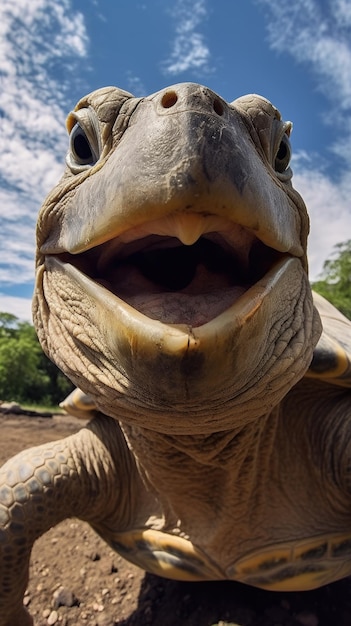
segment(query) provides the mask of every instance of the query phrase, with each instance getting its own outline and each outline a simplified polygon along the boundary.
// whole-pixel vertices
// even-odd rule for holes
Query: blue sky
[[[117,85],[138,96],[147,95],[176,82],[191,81],[206,84],[229,102],[246,93],[258,93],[270,99],[281,111],[284,119],[293,121],[294,185],[305,198],[311,218],[311,233],[309,247],[311,278],[316,278],[334,245],[351,237],[351,0],[145,0],[124,2],[115,0],[0,0],[0,310],[11,312],[23,319],[30,319],[30,303],[34,277],[35,222],[38,208],[63,171],[67,140],[64,123],[66,116],[81,96],[94,89],[108,85]]]

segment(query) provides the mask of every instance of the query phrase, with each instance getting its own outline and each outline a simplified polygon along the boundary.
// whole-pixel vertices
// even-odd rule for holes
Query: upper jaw
[[[265,154],[260,141],[262,116],[257,113],[258,128],[249,132],[243,121],[244,115],[239,106],[225,105],[222,116],[214,113],[212,96],[205,90],[206,99],[201,86],[177,86],[178,102],[176,107],[166,108],[157,106],[164,101],[164,92],[142,102],[133,110],[125,129],[122,122],[126,116],[121,116],[122,132],[111,138],[112,144],[97,163],[79,174],[68,173],[42,208],[37,228],[38,248],[42,254],[57,254],[65,251],[75,255],[114,239],[122,242],[125,236],[134,238],[144,227],[165,226],[171,219],[171,229],[153,234],[176,237],[186,245],[193,243],[195,237],[205,235],[208,228],[213,232],[222,232],[222,226],[209,223],[222,218],[255,234],[266,245],[279,251],[305,257],[305,233],[307,226],[306,210],[302,201],[293,191],[289,180],[284,181],[276,174],[269,153]],[[265,134],[275,137],[275,116],[269,112]],[[208,112],[208,96],[212,104]],[[117,116],[116,131],[119,126]]]

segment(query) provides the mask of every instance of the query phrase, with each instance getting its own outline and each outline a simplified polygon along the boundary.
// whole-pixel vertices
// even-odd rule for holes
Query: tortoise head
[[[67,120],[70,141],[66,171],[41,208],[37,230],[37,277],[34,305],[35,321],[42,347],[75,384],[94,397],[99,408],[105,413],[165,432],[209,432],[233,427],[233,420],[246,421],[270,410],[303,375],[309,364],[320,330],[307,278],[306,244],[308,232],[308,215],[303,201],[291,184],[289,135],[292,127],[269,101],[257,95],[244,96],[229,104],[207,88],[194,84],[179,84],[139,100],[115,87],[98,90],[82,99]]]

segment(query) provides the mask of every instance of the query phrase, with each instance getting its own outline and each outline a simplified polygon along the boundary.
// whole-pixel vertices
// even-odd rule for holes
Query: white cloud
[[[2,147],[0,155],[0,246],[2,253],[0,267],[0,281],[2,285],[32,281],[34,276],[34,234],[37,211],[45,195],[57,181],[63,171],[63,158],[67,143],[64,125],[65,116],[72,103],[68,104],[69,83],[79,58],[87,55],[88,41],[82,15],[72,9],[71,0],[21,0],[0,0],[0,73],[2,86],[0,94],[0,142]]]
[[[164,62],[163,67],[165,73],[173,75],[192,70],[206,72],[210,70],[209,64],[210,58],[210,51],[207,45],[203,34],[198,29],[202,22],[207,17],[206,0],[177,0],[171,14],[176,22],[176,33],[171,53],[167,61]]]
[[[302,155],[296,160],[294,184],[306,201],[311,219],[311,230],[309,253],[311,277],[315,279],[322,269],[324,261],[330,256],[335,244],[351,238],[351,36],[351,0],[330,0],[322,3],[315,0],[279,0],[256,0],[269,9],[270,17],[268,27],[270,45],[274,50],[287,53],[314,72],[317,85],[325,97],[328,110],[325,116],[325,123],[331,124],[338,139],[330,146],[331,154],[337,154],[343,161],[343,169],[335,173],[333,178],[326,173],[326,167],[313,167]]]
[[[338,108],[345,109],[351,107],[351,42],[350,38],[351,16],[351,0],[330,0],[322,5],[316,0],[297,0],[293,3],[289,0],[257,0],[260,4],[265,6],[270,10],[271,18],[268,23],[269,42],[272,48],[281,52],[287,52],[300,62],[311,66],[319,80],[319,87],[329,99],[337,103]]]
[[[0,293],[0,312],[10,313],[14,315],[23,321],[27,321],[32,323],[32,314],[31,307],[32,303],[31,299],[12,296],[10,296]]]
[[[340,25],[343,27],[347,26],[351,26],[351,4],[349,0],[336,0],[332,3],[331,7],[338,23]]]
[[[308,249],[309,266],[311,280],[315,280],[322,271],[324,261],[331,256],[335,244],[351,238],[351,216],[350,205],[351,177],[347,174],[336,183],[321,172],[307,168],[298,167],[295,171],[293,182],[295,187],[303,197],[310,215],[311,227]]]

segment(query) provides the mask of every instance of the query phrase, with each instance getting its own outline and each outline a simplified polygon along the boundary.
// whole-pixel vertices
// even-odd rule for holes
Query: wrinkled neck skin
[[[226,501],[226,494],[230,493],[237,498],[234,507],[244,518],[247,513],[254,519],[250,509],[256,500],[253,494],[260,492],[259,484],[264,481],[269,471],[273,451],[278,420],[278,412],[274,410],[268,415],[262,416],[246,426],[208,435],[179,435],[171,436],[136,427],[123,426],[125,436],[137,460],[140,472],[146,485],[154,491],[162,505],[165,528],[174,529],[181,523],[180,530],[192,536],[202,527],[205,519],[207,526],[206,539],[208,546],[211,542],[211,532],[213,543],[218,527],[218,516],[225,517]]]

